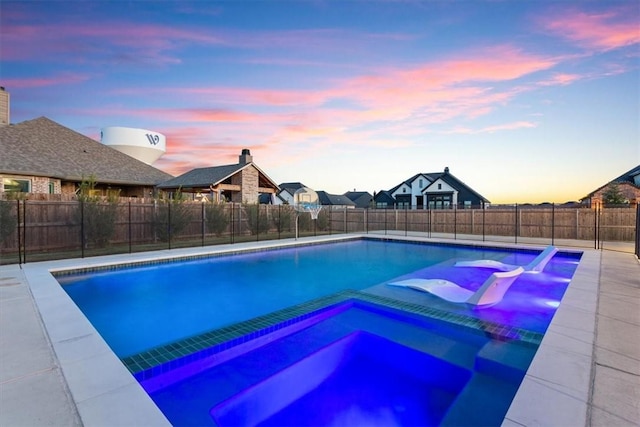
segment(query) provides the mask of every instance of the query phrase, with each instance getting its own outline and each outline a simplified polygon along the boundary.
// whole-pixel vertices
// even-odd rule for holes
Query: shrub
[[[117,206],[118,193],[111,192],[104,201],[102,197],[95,194],[95,188],[97,184],[94,177],[92,176],[81,182],[78,193],[78,198],[80,205],[78,215],[83,227],[83,238],[85,247],[91,244],[97,247],[105,247],[115,232],[115,227],[118,205]]]
[[[226,211],[224,203],[214,203],[206,204],[205,212],[206,210],[206,216],[205,220],[208,231],[214,234],[219,237],[225,230],[226,232],[229,222],[229,216]]]
[[[157,239],[163,242],[168,242],[170,238],[177,236],[185,229],[192,220],[192,212],[185,203],[186,200],[180,189],[170,199],[166,200],[161,199],[156,201],[156,208],[154,214],[154,227]]]
[[[259,204],[242,204],[245,211],[247,223],[251,234],[253,235],[261,233],[266,233],[269,228],[269,220],[267,214],[265,210],[261,210]]]

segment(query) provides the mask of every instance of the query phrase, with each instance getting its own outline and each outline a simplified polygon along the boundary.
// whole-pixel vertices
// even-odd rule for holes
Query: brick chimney
[[[0,86],[0,126],[10,125],[10,95],[5,89],[5,88]]]
[[[246,149],[243,149],[240,156],[239,157],[239,163],[242,164],[247,164],[252,162],[252,160],[253,160],[249,149],[245,148]]]

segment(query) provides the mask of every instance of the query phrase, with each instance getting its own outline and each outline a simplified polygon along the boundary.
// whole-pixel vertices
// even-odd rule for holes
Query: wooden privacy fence
[[[636,240],[637,208],[588,209],[584,208],[522,208],[514,207],[478,209],[417,210],[375,209],[323,209],[315,222],[308,214],[298,214],[290,206],[219,204],[192,202],[141,201],[112,204],[71,201],[0,201],[0,263],[5,264],[39,260],[88,256],[193,246],[295,237],[295,223],[298,215],[299,236],[338,233],[361,233],[376,232],[425,233],[442,237],[473,237],[491,240],[501,236],[512,238],[517,242],[518,238],[567,239],[589,242],[610,241],[632,242]]]
[[[617,241],[634,242],[636,232],[636,208],[612,208],[598,209],[549,207],[545,208],[526,209],[510,208],[427,210],[353,209],[333,211],[331,217],[332,231],[349,233],[356,232],[391,231],[480,236],[508,236],[528,238]]]

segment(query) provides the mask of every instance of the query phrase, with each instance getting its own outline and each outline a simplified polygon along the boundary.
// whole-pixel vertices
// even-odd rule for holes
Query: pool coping
[[[383,239],[515,249],[541,249],[540,245],[515,244],[488,242],[443,240],[430,238],[364,234],[350,234],[272,241],[162,251],[35,263],[23,265],[23,272],[48,336],[50,343],[82,422],[88,425],[131,425],[136,424],[171,425],[146,393],[54,278],[52,272],[78,268],[93,269],[115,264],[200,256],[230,252],[261,250],[307,244],[378,237]],[[595,339],[595,328],[601,253],[596,250],[567,248],[567,251],[582,252],[583,256],[560,306],[512,403],[503,423],[507,426],[528,425],[587,425]]]

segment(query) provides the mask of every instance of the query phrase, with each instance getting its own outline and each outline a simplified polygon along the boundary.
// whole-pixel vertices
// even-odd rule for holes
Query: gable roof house
[[[11,125],[0,125],[0,197],[5,193],[18,192],[36,194],[63,194],[74,195],[80,183],[93,177],[97,184],[95,191],[100,195],[105,195],[113,190],[119,190],[119,197],[147,197],[152,195],[155,185],[173,176],[44,117]]]
[[[633,207],[640,203],[640,164],[632,169],[593,191],[581,199],[582,203],[591,207],[596,207],[602,205],[604,200],[605,195],[613,186],[617,186],[620,193],[628,202],[631,207]]]
[[[356,207],[355,203],[345,196],[343,195],[336,195],[327,193],[324,191],[317,191],[319,201],[321,206],[331,209],[353,209]]]
[[[370,207],[373,201],[373,197],[370,193],[361,191],[357,191],[353,191],[344,193],[344,196],[351,200],[355,205],[358,208],[366,209]]]
[[[204,195],[209,194],[211,201],[216,202],[226,201],[236,203],[247,203],[254,204],[258,203],[261,194],[276,194],[279,189],[278,185],[272,180],[259,168],[255,165],[249,149],[243,149],[239,158],[239,163],[219,166],[194,169],[158,185],[158,189],[168,192],[179,191]]]
[[[280,204],[286,204],[293,205],[294,197],[295,192],[300,189],[306,187],[305,185],[299,182],[290,182],[284,183],[279,184],[280,190],[277,195],[279,199],[276,200],[277,205],[279,200]]]
[[[442,173],[419,173],[394,187],[386,192],[382,191],[376,194],[374,201],[377,207],[389,207],[389,195],[393,198],[395,207],[403,209],[447,209],[455,207],[460,208],[470,208],[475,205],[484,207],[490,202],[463,182],[451,174],[447,166]]]

